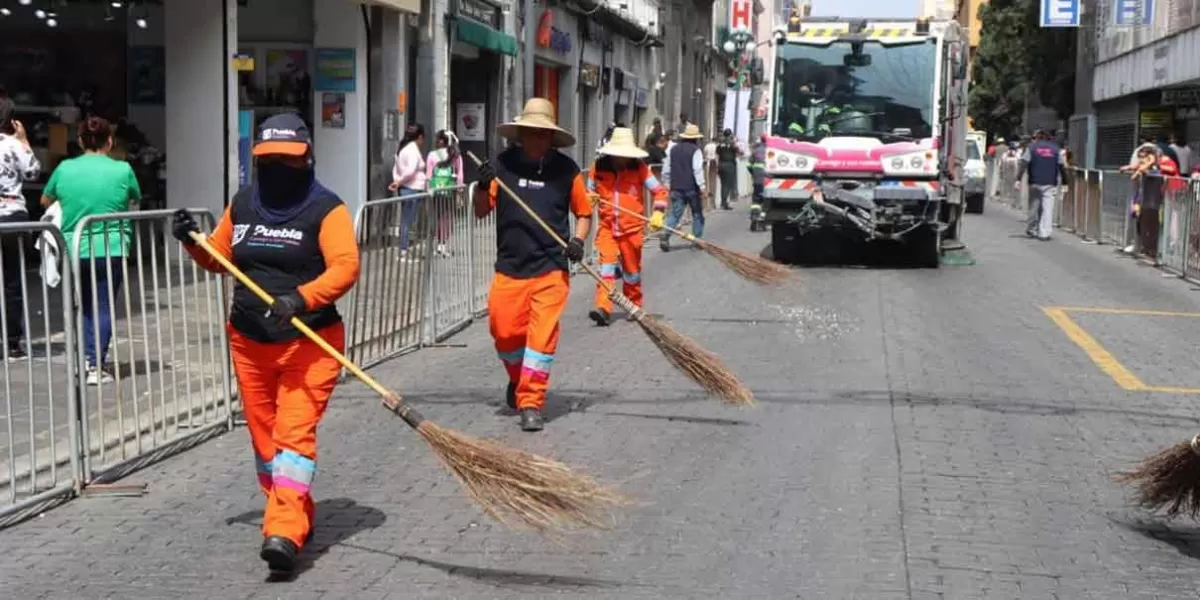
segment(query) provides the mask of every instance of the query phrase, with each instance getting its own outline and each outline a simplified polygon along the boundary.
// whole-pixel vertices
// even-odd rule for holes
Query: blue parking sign
[[[1153,20],[1154,5],[1153,0],[1115,0],[1114,19],[1115,25],[1119,27],[1142,26],[1150,26]]]
[[[1040,26],[1044,28],[1051,27],[1078,27],[1080,23],[1080,0],[1041,0]],[[1128,0],[1116,0],[1119,2]]]

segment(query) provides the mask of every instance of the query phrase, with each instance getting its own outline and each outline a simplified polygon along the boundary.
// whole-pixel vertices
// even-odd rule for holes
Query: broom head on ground
[[[795,272],[784,265],[759,257],[731,250],[674,228],[663,228],[672,233],[680,236],[711,256],[732,272],[753,283],[772,286],[785,284],[795,279]],[[591,194],[593,203],[602,203],[622,213],[630,215],[649,223],[650,219],[640,212],[632,211],[596,194]]]
[[[1145,459],[1132,471],[1116,475],[1113,479],[1118,483],[1134,486],[1136,502],[1140,507],[1154,511],[1163,511],[1168,517],[1173,518],[1183,514],[1195,519],[1200,512],[1200,433],[1189,442],[1181,442]]]
[[[700,249],[720,262],[729,270],[749,281],[761,285],[775,286],[784,284],[795,280],[795,272],[782,264],[756,256],[734,251],[693,236],[683,236],[689,241],[697,245]]]
[[[610,289],[609,296],[615,304],[625,310],[672,365],[702,388],[729,404],[745,406],[753,406],[755,402],[751,391],[713,354],[689,338],[681,334],[662,321],[646,313],[626,297],[614,289]]]

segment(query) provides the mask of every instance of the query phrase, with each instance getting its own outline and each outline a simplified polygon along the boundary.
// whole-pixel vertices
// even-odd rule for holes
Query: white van
[[[987,166],[984,158],[986,149],[986,135],[981,132],[969,132],[966,137],[966,161],[963,171],[966,181],[964,193],[965,212],[975,214],[980,214],[984,212],[984,202],[986,190]]]

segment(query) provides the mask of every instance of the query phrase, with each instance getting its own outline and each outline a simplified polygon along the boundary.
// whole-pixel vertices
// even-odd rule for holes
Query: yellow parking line
[[[1200,312],[1182,312],[1136,309],[1098,308],[1076,307],[1064,307],[1053,307],[1049,310],[1057,310],[1066,313],[1070,312],[1102,314],[1145,316],[1177,317],[1194,318],[1200,318]]]
[[[1087,310],[1061,307],[1044,307],[1043,311],[1052,321],[1062,329],[1069,339],[1079,346],[1100,369],[1111,377],[1124,389],[1128,391],[1151,391],[1152,389],[1131,372],[1094,338],[1068,316],[1067,310]],[[1107,309],[1094,309],[1090,312],[1107,312]],[[1142,314],[1136,312],[1124,311],[1120,314]]]
[[[1200,394],[1200,388],[1175,387],[1171,386],[1147,386],[1144,391],[1161,393],[1193,395]]]

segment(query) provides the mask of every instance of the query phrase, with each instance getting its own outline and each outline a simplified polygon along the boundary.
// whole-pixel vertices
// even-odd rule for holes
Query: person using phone
[[[36,179],[40,173],[41,166],[33,151],[22,123],[14,117],[15,105],[9,97],[0,97],[0,223],[25,222],[31,220],[23,191],[24,183]],[[24,359],[27,355],[22,343],[24,336],[24,310],[22,292],[22,278],[25,271],[22,261],[21,245],[25,235],[18,233],[0,233],[0,257],[3,274],[4,330],[7,335],[3,349],[3,358],[10,361]]]

